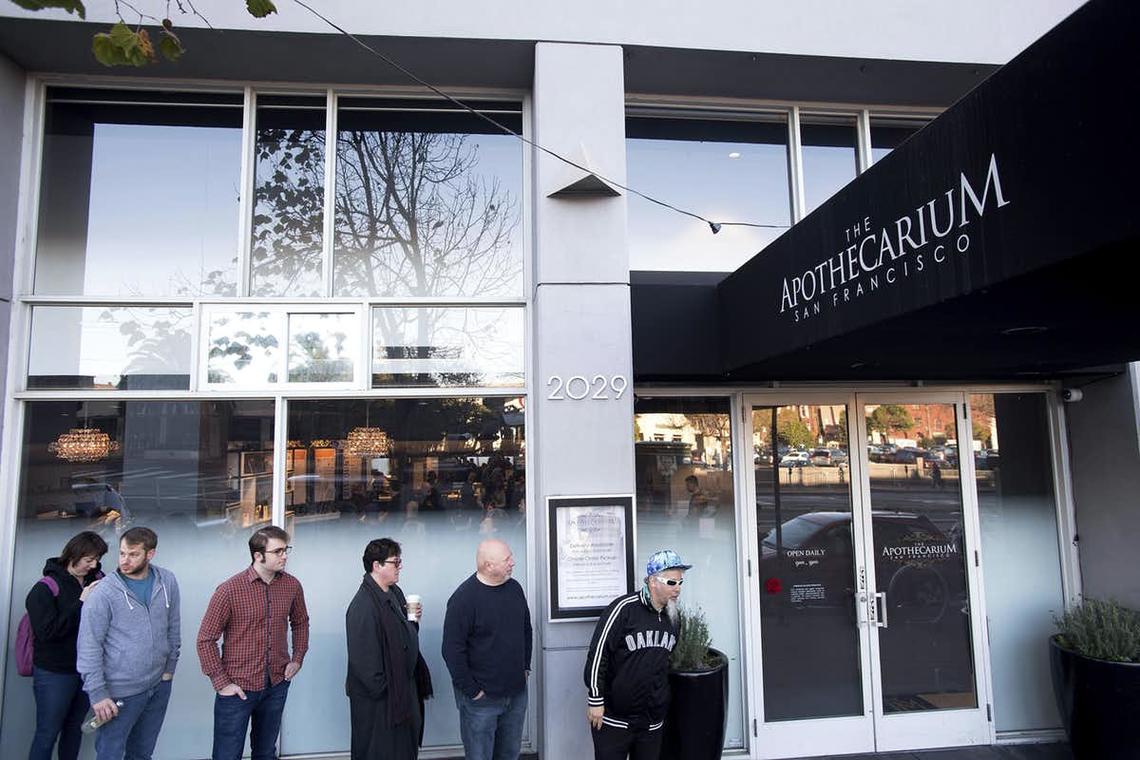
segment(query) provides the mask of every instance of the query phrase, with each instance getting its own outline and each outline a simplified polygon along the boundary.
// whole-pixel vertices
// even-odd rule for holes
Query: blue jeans
[[[142,693],[126,697],[112,697],[122,703],[117,717],[102,725],[96,732],[95,746],[97,760],[150,760],[160,732],[170,698],[172,681],[160,681],[157,685]]]
[[[214,709],[213,760],[240,760],[244,753],[246,732],[252,722],[250,734],[251,760],[276,760],[276,747],[289,685],[289,681],[282,681],[278,684],[258,691],[245,690],[246,699],[242,700],[239,696],[226,696],[216,695]]]
[[[516,694],[509,697],[492,697],[486,695],[475,701],[455,688],[456,702],[459,708],[461,735],[466,760],[518,760],[528,700],[526,686]]]
[[[58,760],[77,760],[82,738],[80,726],[89,707],[87,695],[82,689],[81,677],[77,674],[56,673],[36,667],[33,674],[33,690],[36,708],[36,718],[35,731],[28,760],[50,760],[58,737]]]

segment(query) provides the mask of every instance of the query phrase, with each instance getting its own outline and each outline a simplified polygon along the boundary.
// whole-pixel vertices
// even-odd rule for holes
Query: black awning
[[[1135,325],[1140,283],[1140,90],[1136,51],[1140,35],[1140,3],[1092,0],[718,285],[722,374],[736,379],[964,378],[1046,374],[1140,358],[1140,332]]]

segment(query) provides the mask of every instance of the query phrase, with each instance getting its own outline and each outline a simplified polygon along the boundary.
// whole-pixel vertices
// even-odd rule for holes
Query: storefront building
[[[1140,585],[1130,551],[1140,532],[1131,497],[1140,485],[1138,337],[1129,325],[1137,227],[1124,190],[1138,162],[1124,135],[1136,101],[1107,114],[1100,99],[1136,86],[1121,72],[1138,14],[1108,2],[924,4],[922,14],[891,7],[774,10],[729,1],[649,20],[626,8],[424,7],[382,20],[356,3],[328,2],[321,12],[484,115],[437,96],[295,5],[260,23],[225,7],[208,13],[217,31],[186,29],[186,58],[136,71],[103,70],[85,54],[97,25],[0,8],[0,241],[6,366],[0,470],[0,627],[6,631],[0,713],[0,756],[25,753],[34,720],[30,681],[17,675],[11,646],[27,589],[74,532],[146,525],[159,532],[157,563],[177,573],[182,589],[183,655],[157,757],[188,760],[209,755],[213,694],[191,645],[212,589],[247,562],[246,538],[260,525],[281,524],[293,535],[289,570],[305,584],[312,623],[311,651],[289,697],[280,743],[283,756],[348,756],[343,613],[358,584],[363,545],[386,534],[404,545],[403,589],[425,599],[421,644],[437,686],[428,707],[423,758],[461,756],[458,719],[439,645],[446,599],[471,570],[478,541],[496,535],[512,545],[537,632],[524,750],[548,759],[590,756],[581,671],[594,621],[556,616],[555,580],[569,580],[548,502],[559,497],[629,497],[634,566],[667,545],[694,564],[682,600],[703,610],[730,670],[725,757],[774,758],[1057,739],[1046,646],[1053,616],[1086,593],[1140,606]]]

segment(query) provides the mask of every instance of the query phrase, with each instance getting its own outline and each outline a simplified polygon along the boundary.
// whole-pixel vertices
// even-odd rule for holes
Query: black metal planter
[[[1057,705],[1076,760],[1140,760],[1140,733],[1135,723],[1140,716],[1140,663],[1123,663],[1092,659],[1062,648],[1054,638],[1050,639],[1051,674]]]
[[[698,671],[674,671],[669,674],[671,693],[670,708],[664,729],[661,760],[718,760],[721,756],[726,730],[728,697],[727,656],[716,650],[709,650],[718,657],[720,664],[712,670]]]

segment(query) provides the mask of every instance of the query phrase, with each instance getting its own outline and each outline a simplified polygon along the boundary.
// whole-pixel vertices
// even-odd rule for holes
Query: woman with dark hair
[[[389,537],[370,541],[362,558],[366,574],[346,613],[348,664],[346,691],[350,702],[351,760],[415,760],[423,737],[423,701],[432,695],[430,674],[419,650],[418,632],[422,608],[417,596],[410,605],[397,584],[402,566],[401,546]]]
[[[43,571],[44,577],[37,581],[27,596],[25,605],[33,633],[33,689],[36,706],[36,726],[28,760],[49,760],[58,741],[58,760],[76,760],[81,744],[81,723],[90,705],[76,668],[77,640],[82,604],[101,577],[100,560],[109,548],[103,538],[91,531],[83,531],[69,540],[58,558],[48,558]]]

